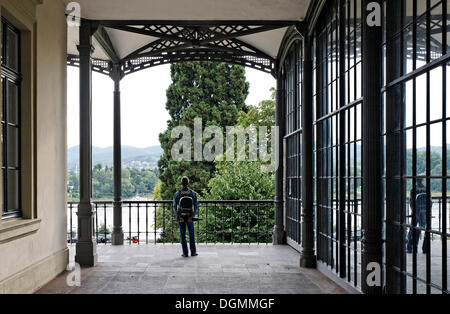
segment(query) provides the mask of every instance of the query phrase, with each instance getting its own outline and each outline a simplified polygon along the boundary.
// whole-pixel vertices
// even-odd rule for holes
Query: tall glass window
[[[449,178],[450,138],[449,128],[450,112],[448,91],[450,86],[449,27],[449,4],[447,0],[399,0],[397,13],[387,9],[386,14],[388,18],[396,15],[402,19],[396,32],[386,32],[386,55],[399,56],[397,60],[385,59],[386,66],[393,75],[386,82],[386,105],[390,108],[400,107],[400,111],[386,110],[386,121],[399,121],[398,126],[392,123],[387,124],[386,141],[398,143],[398,157],[386,159],[386,171],[397,176],[386,176],[386,186],[400,185],[399,205],[388,189],[386,210],[394,211],[395,215],[388,215],[387,224],[397,226],[394,237],[385,240],[394,242],[400,258],[387,266],[401,277],[401,293],[449,293],[448,289],[449,273],[448,241],[450,234],[449,196],[450,184]],[[388,150],[387,154],[393,153]]]
[[[315,151],[316,166],[315,181],[316,185],[317,251],[319,261],[324,264],[357,287],[361,287],[361,215],[362,179],[361,175],[362,137],[362,83],[361,26],[362,0],[331,1],[320,17],[314,35],[315,58],[314,65],[314,78],[315,82],[314,101],[316,114],[315,121],[316,144]]]
[[[316,171],[317,197],[316,201],[317,221],[317,251],[318,259],[335,270],[338,258],[337,224],[339,183],[338,176],[339,154],[338,140],[339,128],[337,115],[338,103],[338,84],[339,58],[338,35],[338,1],[331,1],[326,11],[323,12],[315,33],[316,60],[315,64],[316,90],[314,95],[317,115],[315,124],[317,137],[316,150],[317,167]]]
[[[341,108],[341,112],[344,116],[345,126],[341,126],[345,131],[342,147],[343,151],[341,155],[345,165],[341,175],[344,177],[345,181],[341,197],[346,200],[340,204],[345,204],[344,214],[340,216],[346,221],[340,225],[346,229],[342,232],[346,258],[345,261],[347,280],[357,287],[361,287],[361,254],[362,204],[361,200],[362,196],[362,89],[362,37],[361,33],[362,29],[361,21],[362,7],[362,0],[349,0],[344,2],[342,15],[345,38],[344,42],[345,60],[342,60],[344,71],[343,77],[344,85],[344,102]]]
[[[2,19],[2,69],[1,73],[2,87],[2,118],[1,120],[3,136],[2,147],[2,165],[3,179],[4,199],[2,219],[16,218],[21,216],[21,153],[20,149],[21,145],[20,120],[20,87],[21,83],[20,64],[20,33],[14,26],[4,19]]]
[[[284,76],[286,114],[287,130],[287,136],[285,137],[286,153],[286,158],[285,162],[286,166],[286,230],[289,243],[295,248],[299,249],[301,241],[301,209],[302,205],[301,201],[302,155],[302,138],[301,117],[302,101],[301,97],[302,93],[302,84],[303,44],[301,40],[297,40],[292,44],[283,66]]]

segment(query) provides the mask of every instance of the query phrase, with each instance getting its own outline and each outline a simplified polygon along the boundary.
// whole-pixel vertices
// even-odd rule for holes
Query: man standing
[[[432,209],[432,201],[431,197],[427,197],[427,191],[422,178],[417,178],[416,188],[414,194],[414,189],[411,189],[410,194],[410,207],[413,212],[413,206],[415,202],[416,219],[415,223],[409,231],[408,236],[407,249],[407,253],[410,254],[413,252],[413,246],[417,249],[419,241],[421,235],[421,231],[416,229],[414,230],[415,238],[415,243],[413,243],[413,228],[417,228],[417,224],[421,228],[426,228],[426,223],[427,211]],[[422,251],[425,255],[427,251],[427,237],[429,236],[426,231],[422,247]]]
[[[198,211],[198,201],[196,192],[190,189],[189,188],[189,177],[183,177],[181,181],[182,188],[175,193],[173,201],[173,209],[174,213],[178,220],[180,229],[180,239],[182,247],[183,252],[182,257],[188,257],[188,250],[186,238],[186,225],[188,228],[191,256],[197,256],[195,240],[195,234],[193,218],[197,215]]]

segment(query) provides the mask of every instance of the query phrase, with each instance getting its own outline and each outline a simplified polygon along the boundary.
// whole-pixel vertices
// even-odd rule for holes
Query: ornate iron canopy
[[[109,75],[114,65],[119,65],[124,75],[130,74],[141,70],[160,65],[188,61],[215,61],[241,65],[275,75],[276,58],[256,47],[249,42],[244,40],[252,36],[273,31],[284,31],[289,27],[298,23],[294,21],[200,21],[181,21],[177,22],[169,21],[89,21],[95,30],[93,37],[101,47],[108,59],[93,58],[93,71],[104,74]],[[117,52],[109,35],[117,31],[140,37],[148,37],[147,42],[121,58]],[[78,56],[69,53],[68,65],[78,66]]]

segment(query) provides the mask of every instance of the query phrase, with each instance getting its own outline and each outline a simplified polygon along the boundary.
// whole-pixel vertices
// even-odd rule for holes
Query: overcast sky
[[[170,118],[165,108],[166,100],[166,91],[171,82],[170,75],[170,65],[163,65],[135,73],[125,77],[121,82],[122,120],[122,144],[127,146],[144,147],[159,145],[158,134],[167,129],[167,122]],[[93,146],[106,147],[113,145],[113,81],[105,75],[94,73],[93,78]],[[79,73],[78,68],[68,66],[68,148],[79,145]],[[275,79],[271,75],[255,70],[246,68],[246,78],[250,83],[250,93],[246,103],[250,105],[254,105],[271,97],[270,89],[276,85]]]
[[[122,143],[129,146],[144,147],[159,145],[158,135],[166,129],[169,116],[165,109],[166,97],[166,90],[170,84],[170,65],[163,65],[135,73],[125,77],[122,81]],[[113,81],[108,77],[94,72],[93,81],[93,145],[99,147],[113,146]],[[79,87],[78,68],[68,66],[68,148],[79,144]],[[263,100],[270,99],[270,88],[275,87],[276,83],[271,75],[255,70],[247,68],[246,73],[247,79],[250,83],[250,93],[246,104],[256,105]],[[442,116],[442,68],[431,71],[430,101],[431,107],[431,120],[435,120]],[[425,123],[426,111],[426,74],[417,77],[417,123]],[[411,126],[412,118],[412,85],[410,81],[406,86],[406,124]],[[437,124],[432,126],[431,146],[442,146],[442,124]],[[417,147],[426,147],[426,127],[417,129]],[[407,148],[412,148],[412,132],[407,132]],[[450,70],[447,74],[447,82],[450,82]],[[450,105],[448,104],[447,115],[450,111]],[[448,137],[450,139],[450,129]]]

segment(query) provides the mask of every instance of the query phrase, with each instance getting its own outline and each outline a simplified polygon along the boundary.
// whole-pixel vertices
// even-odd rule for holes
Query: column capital
[[[124,77],[125,75],[122,69],[122,64],[120,63],[111,63],[110,67],[111,69],[109,77],[116,83],[120,82]]]
[[[80,56],[91,56],[95,50],[96,49],[92,46],[94,45],[77,45],[77,48],[80,54]]]

